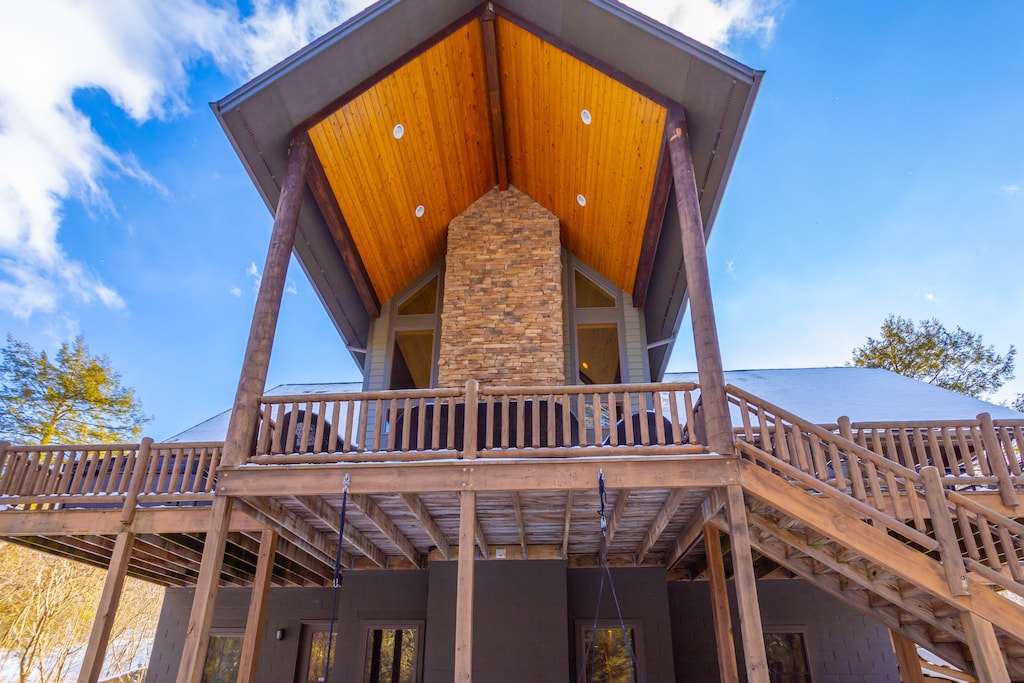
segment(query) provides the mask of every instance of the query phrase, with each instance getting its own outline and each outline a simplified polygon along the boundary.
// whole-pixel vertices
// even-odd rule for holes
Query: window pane
[[[580,382],[584,384],[612,384],[621,382],[617,325],[613,323],[603,323],[599,324],[582,324],[577,326],[577,345],[579,361],[578,372]]]
[[[799,633],[766,633],[764,635],[770,682],[775,683],[805,683],[811,680],[803,634]]]
[[[209,644],[203,670],[202,683],[236,683],[240,662],[243,638],[242,636],[224,636],[212,635],[209,640]]]
[[[608,293],[578,271],[575,271],[575,281],[576,303],[576,308],[614,308],[616,304],[614,297]]]
[[[586,676],[587,683],[632,683],[636,682],[635,669],[635,633],[633,628],[626,629],[633,654],[631,658],[622,628],[601,628],[597,629],[585,628],[583,630]]]
[[[418,330],[396,332],[392,361],[389,389],[393,390],[404,389],[429,388],[431,381],[434,340],[434,332],[430,330]]]
[[[435,314],[436,310],[438,285],[438,278],[435,277],[398,306],[397,315]]]
[[[370,630],[367,635],[367,650],[365,654],[363,683],[415,683],[417,628],[381,628]]]
[[[326,681],[330,672],[328,668],[328,657],[331,647],[331,634],[329,630],[318,630],[311,633],[310,647],[306,664],[306,682],[317,683]],[[333,670],[333,660],[329,669]]]

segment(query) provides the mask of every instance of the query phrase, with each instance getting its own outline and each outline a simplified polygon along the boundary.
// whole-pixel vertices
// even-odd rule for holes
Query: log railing
[[[1024,553],[1020,547],[1024,526],[952,489],[955,477],[943,476],[941,470],[930,462],[917,471],[819,425],[813,424],[735,387],[728,386],[729,402],[739,409],[741,425],[736,446],[743,457],[767,469],[805,491],[840,500],[874,526],[885,529],[888,534],[941,560],[955,594],[960,594],[964,568],[1000,588],[1024,596]],[[847,431],[841,419],[840,431]]]
[[[158,444],[145,450],[136,444],[22,446],[8,446],[0,450],[0,504],[10,507],[25,506],[42,509],[58,504],[62,506],[119,507],[131,491],[138,490],[138,504],[196,503],[213,499],[215,473],[219,462],[222,442]],[[137,480],[135,490],[131,486],[133,479]]]
[[[253,463],[326,463],[330,462],[420,460],[457,457],[566,457],[601,454],[705,453],[706,449],[693,438],[695,424],[693,395],[698,386],[692,383],[570,386],[556,387],[478,387],[474,381],[461,388],[263,397]]]

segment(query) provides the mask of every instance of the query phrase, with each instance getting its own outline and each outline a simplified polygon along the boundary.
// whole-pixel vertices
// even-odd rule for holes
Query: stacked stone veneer
[[[458,387],[472,378],[491,386],[561,385],[565,382],[559,218],[512,186],[507,191],[491,190],[449,223],[438,373],[438,387]]]

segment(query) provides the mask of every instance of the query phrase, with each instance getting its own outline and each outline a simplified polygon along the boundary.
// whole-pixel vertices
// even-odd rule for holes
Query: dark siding
[[[665,571],[658,568],[611,569],[614,587],[624,620],[641,621],[641,631],[644,681],[674,681],[671,626],[667,585]],[[592,624],[596,613],[599,619],[616,621],[618,617],[610,587],[606,579],[599,613],[596,611],[602,571],[594,569],[574,569],[568,571],[568,631],[573,654],[571,663],[572,681],[578,676],[575,649],[577,623]]]
[[[474,651],[474,679],[491,683],[519,683],[523,681],[542,683],[563,683],[569,679],[569,645],[566,641],[566,563],[561,561],[478,561],[475,566]],[[453,662],[457,562],[434,562],[430,568],[430,594],[426,635],[427,645],[424,664],[424,683],[450,682],[454,675]]]
[[[814,683],[899,683],[897,668],[887,629],[810,585],[798,580],[759,581],[758,594],[764,631],[800,631],[805,634],[808,656]],[[707,582],[678,582],[669,585],[676,671],[686,672],[685,681],[696,683],[719,683],[718,668],[709,590]],[[738,657],[743,657],[735,617],[736,613],[735,596],[731,596]]]

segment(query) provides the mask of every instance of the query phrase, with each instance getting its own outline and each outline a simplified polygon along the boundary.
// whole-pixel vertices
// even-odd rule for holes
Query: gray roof
[[[1024,415],[1009,408],[937,387],[878,368],[841,367],[773,369],[726,371],[726,383],[734,385],[798,416],[817,424],[834,424],[839,416],[846,416],[855,422],[972,419],[982,412],[990,413],[993,419],[1022,419]],[[669,373],[663,381],[697,381],[697,373]]]
[[[627,7],[610,0],[503,0],[495,3],[550,37],[594,58],[611,70],[685,106],[705,230],[710,233],[763,73],[756,71]],[[211,106],[249,174],[271,212],[278,202],[291,132],[339,98],[359,89],[399,62],[404,56],[483,4],[482,0],[382,0]],[[362,368],[361,350],[367,347],[370,320],[338,251],[312,198],[306,194],[294,251],[331,318]],[[662,229],[645,310],[648,340],[674,340],[685,310],[686,298],[677,212],[668,209]],[[662,376],[673,344],[654,345],[650,353],[652,377]]]

